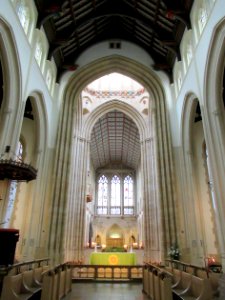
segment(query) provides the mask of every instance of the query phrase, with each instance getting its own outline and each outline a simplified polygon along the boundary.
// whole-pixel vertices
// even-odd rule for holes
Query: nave
[[[4,293],[15,291],[22,297],[24,293],[21,287],[36,276],[42,276],[37,261],[46,258],[53,269],[47,272],[42,293],[44,300],[57,300],[56,296],[50,299],[48,282],[55,282],[52,292],[59,293],[59,300],[70,292],[71,276],[64,264],[70,263],[81,267],[80,276],[110,276],[125,276],[124,272],[98,268],[99,273],[91,266],[89,274],[85,269],[93,255],[102,256],[112,251],[110,262],[124,265],[119,260],[125,252],[137,252],[137,265],[154,264],[163,267],[168,259],[179,260],[185,268],[178,272],[179,282],[205,284],[205,278],[196,279],[196,274],[186,274],[189,265],[204,269],[203,276],[210,277],[208,273],[209,262],[215,261],[224,273],[225,263],[225,157],[225,11],[224,0],[186,0],[182,1],[154,0],[94,0],[2,0],[0,7],[0,232],[17,232],[15,254],[11,261],[0,262],[4,269],[27,261],[36,262],[31,268],[22,270],[21,264],[15,274],[5,273],[6,283],[3,287]],[[150,279],[154,278],[157,284],[164,284],[164,278],[149,266],[145,269],[147,293],[151,294]],[[5,242],[0,238],[0,259],[9,252]],[[66,290],[63,277],[68,276]],[[0,300],[15,300],[4,296]],[[221,286],[225,292],[225,279]],[[220,283],[216,282],[215,294]],[[169,300],[167,292],[166,297],[159,300]],[[122,253],[116,256],[114,250]],[[86,292],[86,287],[78,292]]]
[[[72,291],[66,296],[65,300],[100,300],[104,299],[111,300],[143,300],[150,299],[146,295],[142,293],[142,283],[132,282],[134,283],[128,282],[124,282],[120,283],[112,282],[87,282],[83,283],[77,282],[72,284]]]

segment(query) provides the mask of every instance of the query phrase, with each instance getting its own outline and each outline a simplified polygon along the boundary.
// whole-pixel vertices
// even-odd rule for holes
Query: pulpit
[[[1,243],[0,252],[0,265],[11,265],[14,263],[14,259],[16,247],[16,244],[19,238],[19,230],[15,229],[7,229],[1,228],[0,231],[0,245]]]

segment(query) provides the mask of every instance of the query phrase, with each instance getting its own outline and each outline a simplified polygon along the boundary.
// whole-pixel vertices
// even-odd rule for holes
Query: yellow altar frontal
[[[136,265],[136,253],[132,253],[114,252],[102,252],[100,253],[96,252],[92,252],[90,258],[90,264],[93,265]]]

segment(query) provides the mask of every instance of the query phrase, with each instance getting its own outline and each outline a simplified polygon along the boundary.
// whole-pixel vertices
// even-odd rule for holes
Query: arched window
[[[182,75],[181,71],[178,71],[177,82],[178,91],[179,91],[182,85]]]
[[[187,46],[187,50],[186,54],[187,60],[187,64],[189,65],[192,59],[193,55],[192,45],[190,41]]]
[[[114,175],[111,181],[111,201],[110,210],[110,214],[116,215],[120,215],[121,213],[121,199],[120,184],[120,180],[118,176],[116,175]]]
[[[23,153],[23,146],[21,142],[19,140],[19,144],[18,142],[16,153],[18,162],[19,161],[22,161]]]
[[[125,177],[124,182],[124,215],[132,215],[134,212],[134,205],[133,188],[133,181],[132,177],[128,175],[128,176]]]
[[[108,212],[108,181],[105,175],[102,175],[99,180],[98,183],[98,192],[97,209],[97,214],[101,214],[106,215]]]
[[[48,87],[49,90],[51,90],[52,78],[52,73],[50,69],[48,69],[46,76],[46,83]]]
[[[35,52],[35,58],[39,66],[40,66],[41,62],[42,56],[43,51],[41,42],[39,40],[36,45]]]
[[[207,22],[207,18],[208,18],[207,12],[205,7],[201,7],[199,10],[198,18],[198,22],[199,30],[200,34],[201,34]]]
[[[116,174],[114,174],[107,177],[106,175],[101,175],[98,181],[98,185],[97,192],[98,190],[96,209],[96,213],[99,215],[134,215],[134,182],[132,176],[128,175],[124,176]]]
[[[18,11],[17,13],[21,24],[26,34],[28,33],[30,18],[29,9],[24,2],[25,1],[21,1],[20,5],[19,3]]]

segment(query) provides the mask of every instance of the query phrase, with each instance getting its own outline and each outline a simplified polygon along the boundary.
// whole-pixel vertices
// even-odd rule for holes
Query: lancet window
[[[125,176],[123,175],[114,174],[110,175],[101,175],[98,181],[97,196],[96,215],[134,215],[134,181],[132,176],[126,174]]]

